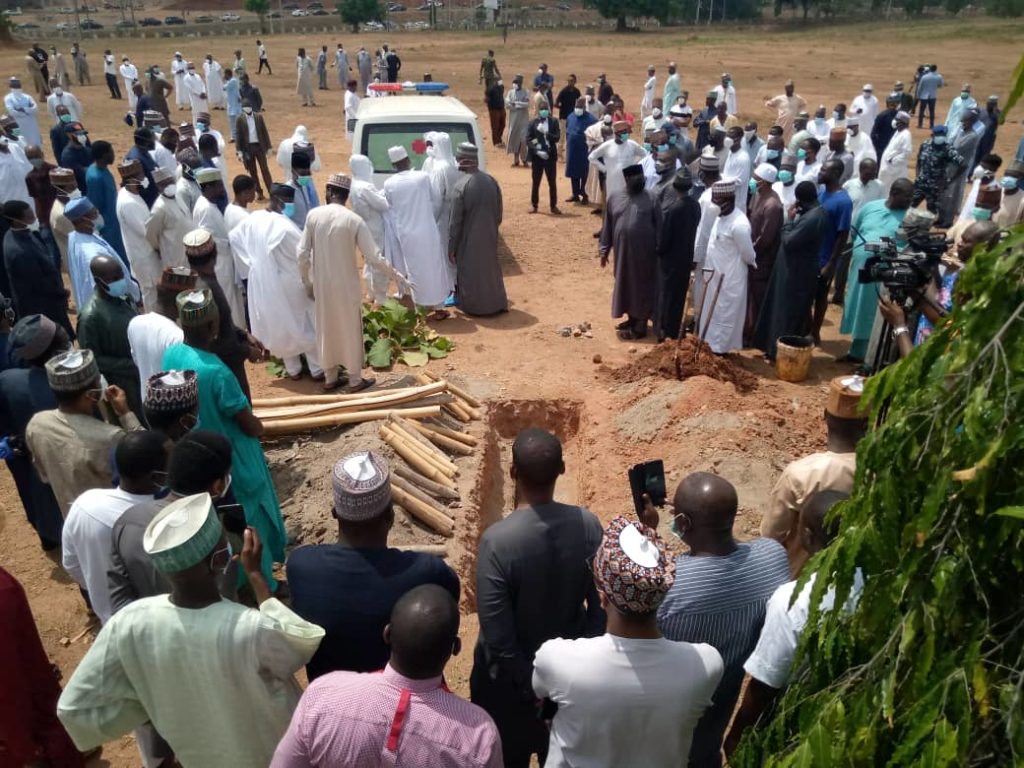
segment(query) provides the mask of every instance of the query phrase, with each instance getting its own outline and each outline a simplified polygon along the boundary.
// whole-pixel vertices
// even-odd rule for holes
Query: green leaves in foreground
[[[793,679],[769,721],[747,735],[730,764],[734,767],[809,766],[866,768],[1024,766],[1024,469],[1024,224],[991,250],[976,253],[957,279],[954,311],[922,347],[870,380],[864,394],[876,426],[859,446],[853,496],[837,507],[842,532],[832,546],[817,555],[807,567],[819,571],[811,601],[816,606],[829,582],[836,587],[836,605],[845,603],[856,566],[864,570],[866,585],[854,613],[812,611],[800,642]]]
[[[426,324],[427,309],[410,309],[394,299],[389,299],[384,305],[376,306],[364,304],[362,310],[364,343],[367,364],[374,369],[388,369],[397,361],[412,367],[425,366],[429,360],[444,358],[455,344],[446,337],[440,336]]]

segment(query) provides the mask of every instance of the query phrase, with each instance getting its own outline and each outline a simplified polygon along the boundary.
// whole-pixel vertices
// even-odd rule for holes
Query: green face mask
[[[962,91],[960,95],[961,99],[967,101],[970,97],[970,93],[965,91]]]
[[[64,114],[60,116],[60,121],[64,123],[70,123],[74,121],[74,117],[70,114]]]
[[[628,140],[629,134],[627,133],[621,133],[617,135],[619,136],[617,137],[621,140],[620,141],[624,142]]]
[[[783,184],[787,184],[793,181],[794,175],[792,171],[786,170],[780,170],[778,174],[778,178]]]
[[[542,118],[548,118],[550,113],[548,110],[539,110],[539,116]]]
[[[799,148],[797,154],[797,158],[800,160],[805,160],[807,156],[807,152],[804,148]]]
[[[298,184],[304,187],[308,187],[312,185],[313,181],[312,176],[300,176],[296,179]]]
[[[748,187],[750,194],[755,194],[757,190],[757,181],[754,179],[750,179],[748,182]]]

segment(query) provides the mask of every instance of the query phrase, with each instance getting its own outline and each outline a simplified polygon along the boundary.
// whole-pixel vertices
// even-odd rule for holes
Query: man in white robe
[[[716,94],[716,107],[723,102],[727,105],[727,113],[730,115],[738,115],[736,91],[732,83],[731,76],[729,73],[723,73],[720,84],[713,89]]]
[[[134,112],[137,102],[137,95],[135,94],[133,86],[138,80],[138,69],[130,60],[128,56],[123,56],[119,71],[124,83],[130,111]]]
[[[863,85],[862,94],[856,97],[852,102],[848,114],[847,128],[850,121],[853,117],[859,118],[859,123],[870,131],[873,126],[880,108],[879,100],[873,93],[873,87],[869,82]]]
[[[139,285],[144,306],[151,307],[155,305],[157,284],[160,278],[160,261],[146,237],[146,223],[151,212],[141,196],[143,185],[147,183],[141,164],[138,160],[127,160],[118,166],[121,184],[116,201],[116,211],[124,245],[133,276]]]
[[[47,110],[53,123],[60,122],[56,110],[58,106],[63,106],[67,108],[69,113],[73,118],[72,122],[81,122],[84,114],[84,111],[80,102],[76,96],[59,85],[53,87],[52,92],[47,98]]]
[[[888,194],[893,182],[901,178],[908,178],[908,168],[912,150],[912,141],[909,125],[911,119],[909,113],[900,110],[895,117],[896,130],[885,149],[879,163],[878,179],[882,182],[884,195]]]
[[[194,173],[202,194],[196,202],[193,211],[193,227],[205,229],[211,234],[216,244],[217,256],[215,267],[216,277],[227,298],[234,324],[240,328],[246,328],[246,319],[240,284],[236,277],[235,265],[225,220],[215,201],[224,195],[225,191],[220,171],[215,168],[201,168]]]
[[[29,194],[26,181],[27,174],[33,170],[33,166],[28,160],[22,148],[16,143],[10,140],[6,136],[0,135],[0,187],[3,191],[4,201],[20,200],[34,207],[34,200]]]
[[[152,249],[156,252],[162,269],[187,266],[183,240],[184,236],[193,229],[192,214],[185,201],[178,199],[176,182],[174,175],[163,168],[158,168],[153,171],[153,178],[160,193],[151,210],[146,223],[146,237]]]
[[[681,82],[677,70],[676,62],[670,62],[668,65],[668,75],[663,90],[663,111],[670,111],[676,104],[678,99],[681,94]]]
[[[41,135],[37,120],[38,105],[33,97],[22,90],[20,79],[12,76],[9,81],[10,92],[4,97],[4,105],[8,114],[17,122],[18,127],[21,131],[25,146],[32,145],[42,146]]]
[[[440,235],[434,215],[433,193],[429,176],[423,172],[413,170],[406,149],[400,145],[388,149],[389,158],[397,172],[384,183],[384,193],[390,206],[385,218],[385,250],[389,262],[399,273],[408,274],[413,284],[412,297],[417,305],[440,309],[450,292],[447,254],[442,251]]]
[[[292,156],[295,149],[303,150],[312,155],[310,166],[310,171],[314,173],[319,172],[321,168],[320,156],[315,146],[310,140],[308,129],[302,125],[298,125],[290,137],[285,138],[280,142],[277,153],[277,161],[282,170],[283,174],[287,179],[292,177]]]
[[[176,52],[171,63],[171,71],[174,81],[174,89],[176,104],[180,111],[190,104],[188,92],[185,86],[185,80],[187,73],[187,64],[184,60],[180,52]]]
[[[188,95],[192,114],[192,123],[197,122],[199,113],[208,112],[209,109],[206,86],[201,76],[196,72],[194,64],[188,61],[187,68],[187,72],[184,79],[184,87]]]
[[[155,306],[146,307],[147,311],[132,318],[127,326],[127,335],[132,358],[139,372],[141,401],[145,404],[147,383],[152,376],[163,371],[163,355],[169,347],[183,341],[183,331],[177,323],[178,316],[176,298],[179,293],[193,290],[197,283],[197,274],[186,266],[176,268],[168,267],[164,269],[157,287],[157,298]]]
[[[348,391],[355,392],[373,385],[376,380],[360,377],[365,357],[361,311],[361,287],[357,248],[366,260],[381,261],[378,248],[365,222],[356,214],[345,208],[352,182],[347,176],[333,173],[326,186],[326,203],[310,212],[303,231],[298,254],[300,276],[308,296],[315,301],[316,334],[321,365],[325,374],[324,389],[329,391],[341,386],[338,367],[343,366],[349,378]],[[392,271],[400,286],[407,281]],[[429,182],[423,174],[423,181],[429,188]]]
[[[724,179],[733,179],[738,183],[735,196],[736,208],[743,212],[747,210],[748,185],[751,175],[751,164],[750,157],[743,145],[743,127],[735,126],[727,130],[727,138],[732,139],[721,174]]]
[[[656,87],[656,71],[654,65],[649,65],[647,69],[647,79],[644,86],[642,98],[640,104],[640,112],[642,118],[646,118],[651,114],[653,107],[654,92]]]
[[[247,298],[252,332],[276,356],[282,358],[287,374],[295,381],[302,376],[302,355],[306,356],[310,373],[314,380],[323,379],[317,340],[314,301],[307,295],[299,270],[298,251],[303,232],[283,213],[285,205],[293,201],[295,190],[287,185],[275,183],[271,189],[268,209],[251,212],[229,234],[232,250],[249,265],[247,288]]]
[[[214,109],[224,109],[226,105],[226,97],[223,85],[223,66],[208,53],[203,64],[203,68],[208,90],[208,101],[210,106]]]
[[[866,124],[862,118],[854,116],[847,119],[847,132],[846,147],[853,155],[854,168],[859,168],[862,161],[866,159],[877,160],[877,155],[869,134],[860,129]]]
[[[440,237],[442,252],[446,254],[450,252],[449,235],[450,223],[455,184],[460,179],[460,173],[456,164],[449,135],[443,132],[435,132],[433,136],[434,155],[429,173],[433,195],[434,211]],[[455,266],[449,259],[447,263],[449,278],[449,292],[454,291],[455,273]]]
[[[344,49],[342,43],[338,43],[333,62],[331,66],[337,69],[337,77],[338,85],[343,87],[347,85],[351,68],[348,55]]]
[[[712,200],[720,211],[711,229],[704,267],[715,271],[707,276],[707,294],[701,308],[698,329],[714,353],[723,354],[741,348],[747,300],[748,267],[757,267],[750,225],[745,213],[736,206],[736,183],[731,180],[721,180],[712,185]]]
[[[629,138],[631,129],[627,121],[618,121],[612,124],[613,138],[606,141],[590,153],[588,160],[595,170],[605,172],[605,185],[606,199],[618,192],[624,192],[626,187],[622,170],[630,165],[642,163],[646,154],[642,146]]]
[[[517,74],[514,79],[512,88],[505,95],[505,106],[508,111],[508,130],[506,142],[506,153],[513,156],[513,166],[526,165],[528,149],[526,139],[529,126],[529,114],[530,96],[523,86],[523,75]]]
[[[165,739],[182,765],[201,766],[222,761],[233,765],[267,766],[301,695],[294,674],[314,656],[325,630],[300,618],[273,596],[259,568],[263,545],[252,529],[246,530],[240,559],[260,608],[254,609],[221,598],[217,581],[233,558],[208,492],[173,501],[156,514],[143,535],[143,548],[171,584],[171,594],[139,599],[121,609],[105,625],[68,682],[58,702],[57,715],[79,749],[87,750],[118,738],[149,721]]]
[[[350,159],[350,168],[352,176],[352,185],[350,194],[352,210],[366,222],[375,243],[385,244],[384,217],[389,208],[388,201],[382,190],[376,187],[373,181],[373,168],[369,158],[361,154],[353,154]],[[390,273],[384,266],[366,260],[363,273],[367,283],[370,299],[378,305],[386,302]]]

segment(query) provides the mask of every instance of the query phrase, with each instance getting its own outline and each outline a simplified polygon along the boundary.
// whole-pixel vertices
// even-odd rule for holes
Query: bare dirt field
[[[474,319],[458,315],[436,326],[458,344],[448,359],[431,363],[433,372],[453,377],[486,401],[485,417],[470,428],[482,441],[476,454],[459,460],[462,503],[453,510],[457,534],[447,543],[449,561],[463,576],[466,651],[449,672],[453,689],[468,693],[469,650],[476,636],[473,596],[474,551],[480,530],[512,507],[508,451],[517,430],[532,424],[556,430],[565,441],[567,472],[559,488],[560,499],[586,505],[605,520],[631,509],[626,471],[634,462],[664,458],[670,489],[686,472],[716,471],[737,485],[741,509],[738,534],[754,537],[772,485],[786,462],[825,445],[822,411],[828,379],[850,370],[833,362],[848,346],[837,334],[837,310],[832,307],[807,382],[785,384],[752,352],[734,360],[757,384],[739,391],[733,384],[698,375],[680,382],[658,372],[665,362],[651,339],[633,343],[618,342],[610,315],[611,273],[599,267],[593,234],[599,220],[586,209],[566,204],[564,216],[529,215],[529,171],[511,168],[505,153],[492,147],[477,75],[481,53],[492,46],[507,83],[516,71],[529,75],[545,60],[560,85],[571,71],[585,84],[603,70],[632,112],[637,108],[647,63],[659,67],[659,92],[667,60],[678,61],[684,88],[699,97],[726,69],[734,76],[741,118],[759,120],[763,132],[774,117],[761,107],[791,76],[810,105],[850,102],[869,81],[881,95],[897,80],[911,81],[917,64],[936,61],[948,82],[939,100],[942,117],[962,82],[972,82],[977,98],[1007,93],[1011,73],[1021,52],[1022,22],[983,20],[918,23],[905,22],[804,29],[684,29],[625,35],[562,32],[512,33],[503,46],[500,34],[347,34],[340,38],[349,51],[390,42],[400,50],[406,80],[428,71],[479,114],[488,150],[488,169],[502,185],[505,203],[501,256],[512,311],[492,319]],[[8,474],[0,476],[0,509],[8,520],[0,546],[0,563],[24,583],[47,650],[68,676],[90,642],[82,599],[56,559],[44,556],[24,519]],[[268,443],[267,449],[289,527],[304,541],[330,541],[334,531],[328,517],[329,468],[344,452],[379,443],[373,425]],[[338,39],[286,36],[266,40],[276,74],[252,77],[263,93],[272,140],[285,138],[299,122],[307,126],[324,159],[316,184],[321,188],[330,172],[348,170],[340,91],[331,72],[331,91],[317,93],[318,108],[302,109],[294,92],[294,55],[296,47],[334,46]],[[131,146],[131,132],[121,120],[127,104],[110,100],[102,80],[102,50],[109,46],[129,55],[141,68],[157,61],[167,70],[175,49],[196,61],[211,51],[226,65],[241,46],[253,72],[257,61],[253,39],[227,38],[86,42],[94,85],[73,90],[86,106],[85,123],[93,138],[112,139],[119,157]],[[311,383],[274,379],[260,366],[249,371],[256,397],[314,389]],[[139,762],[128,737],[107,746],[95,766],[137,766]],[[1021,109],[1000,131],[995,151],[1010,158],[1021,136]],[[396,542],[413,545],[443,543],[405,519],[396,525]],[[23,74],[21,45],[0,52],[0,74]],[[592,322],[593,338],[560,336],[559,327]],[[227,134],[225,112],[214,112],[214,127]],[[228,145],[231,174],[242,170]],[[568,183],[561,178],[560,197],[568,196]],[[914,128],[915,146],[925,136]]]

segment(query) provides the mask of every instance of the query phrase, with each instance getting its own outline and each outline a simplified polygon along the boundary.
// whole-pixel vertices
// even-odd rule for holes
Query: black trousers
[[[265,66],[268,74],[272,75],[272,71],[271,66],[268,59],[264,58],[259,58],[259,64],[257,74],[261,74]]]
[[[922,127],[925,114],[925,110],[927,106],[929,113],[929,128],[934,127],[935,117],[935,111],[936,99],[932,98],[933,99],[920,99],[918,102],[918,128]]]
[[[547,757],[549,738],[547,727],[541,720],[533,702],[523,700],[520,693],[511,681],[503,677],[491,679],[482,663],[476,662],[472,670],[470,681],[471,701],[482,708],[492,717],[498,730],[502,745],[504,768],[529,768],[532,755],[537,754],[539,764],[543,766]]]
[[[581,198],[586,197],[586,191],[587,175],[579,177],[577,176],[571,176],[570,178],[572,193],[573,197]]]
[[[106,82],[112,98],[121,99],[122,95],[118,83],[117,76],[113,74],[105,73]]]
[[[547,160],[533,159],[531,168],[532,172],[531,203],[534,208],[538,208],[539,198],[539,189],[542,177],[546,175],[549,189],[549,203],[552,210],[557,207],[556,173],[557,169],[557,157],[551,156]]]
[[[693,264],[692,259],[681,263],[670,258],[658,257],[658,299],[654,325],[658,338],[678,338],[689,287],[690,276]]]

